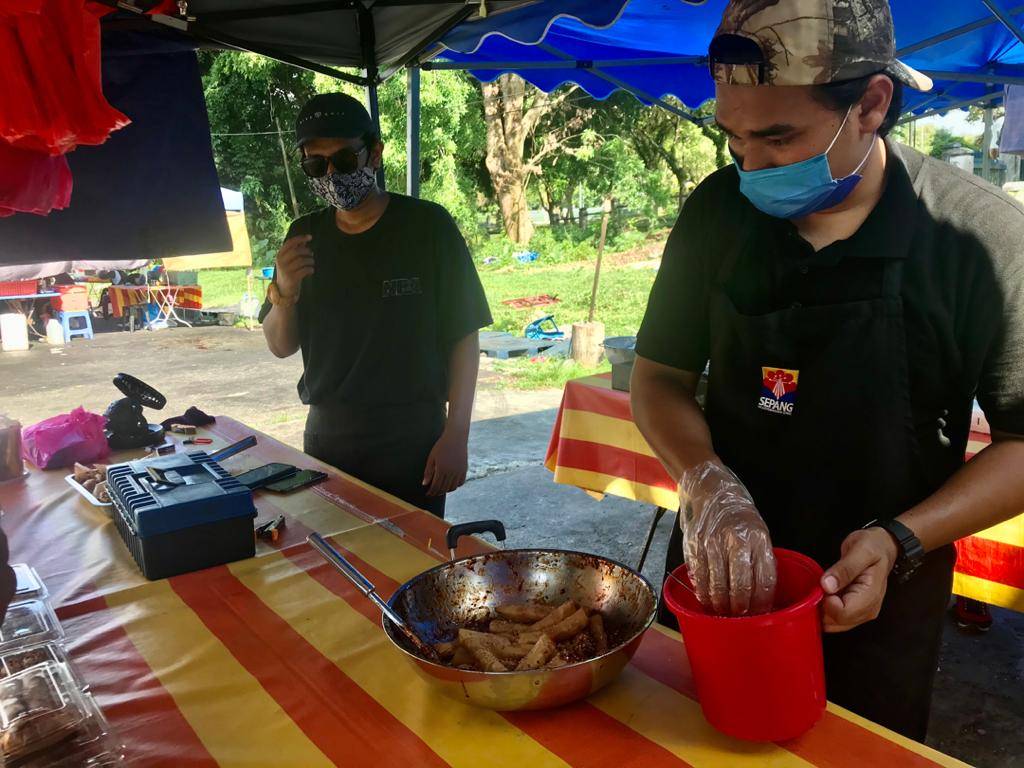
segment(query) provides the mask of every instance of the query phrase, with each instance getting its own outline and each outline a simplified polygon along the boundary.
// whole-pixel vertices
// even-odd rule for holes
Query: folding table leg
[[[668,511],[664,508],[658,506],[655,511],[648,533],[647,537],[639,563],[637,567],[637,572],[642,572],[642,570],[649,552],[657,527],[663,517]]]

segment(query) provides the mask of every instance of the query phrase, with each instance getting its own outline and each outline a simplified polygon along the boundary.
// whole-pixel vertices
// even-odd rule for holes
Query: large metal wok
[[[589,608],[601,611],[608,626],[615,627],[618,642],[603,656],[553,669],[496,673],[462,670],[430,659],[385,615],[382,622],[385,632],[422,678],[448,697],[497,711],[553,708],[586,697],[614,680],[632,657],[655,616],[657,601],[653,586],[637,572],[610,559],[584,553],[558,550],[523,549],[505,550],[454,560],[424,572],[400,586],[386,604],[424,642],[430,644],[452,639],[459,628],[485,617],[497,605],[537,601],[555,605],[571,599]],[[448,533],[448,548],[453,552],[461,536],[489,531],[504,542],[505,528],[497,520],[453,526]],[[372,586],[338,553],[320,540],[319,551],[373,600]]]

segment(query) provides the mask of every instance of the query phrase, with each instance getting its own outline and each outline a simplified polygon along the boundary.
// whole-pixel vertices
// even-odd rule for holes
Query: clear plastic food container
[[[116,743],[110,733],[110,726],[94,699],[88,695],[84,695],[83,702],[88,715],[80,724],[75,734],[40,750],[18,761],[19,768],[105,768],[124,765],[124,748]]]
[[[98,719],[97,712],[85,695],[79,691],[73,676],[66,665],[51,663],[32,667],[0,681],[0,750],[5,766],[19,763],[26,758],[64,743],[84,739],[89,743],[103,737],[108,729],[104,720]]]
[[[45,644],[22,648],[12,649],[0,655],[0,679],[6,678],[39,664],[51,663],[69,664],[69,660],[62,646],[55,643],[45,643]],[[81,683],[76,674],[76,682]],[[75,670],[69,667],[73,675]]]
[[[41,644],[63,638],[63,630],[49,604],[39,599],[10,604],[3,623],[0,627],[0,654],[12,649]]]
[[[41,599],[47,596],[48,592],[44,584],[35,569],[24,563],[11,565],[17,579],[17,584],[14,600],[19,601],[31,599]]]

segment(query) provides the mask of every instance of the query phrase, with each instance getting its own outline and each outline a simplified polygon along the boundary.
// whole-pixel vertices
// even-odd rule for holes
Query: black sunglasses
[[[357,151],[345,146],[329,156],[314,155],[306,156],[301,159],[301,166],[305,174],[312,178],[319,178],[325,176],[328,172],[329,166],[333,166],[336,172],[343,174],[354,173],[359,167],[359,155],[368,148],[365,145]]]

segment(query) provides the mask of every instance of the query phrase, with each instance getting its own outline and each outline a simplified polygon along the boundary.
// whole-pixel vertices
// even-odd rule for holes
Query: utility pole
[[[277,132],[281,154],[294,215],[297,220],[300,216],[300,212],[293,181],[287,152],[279,120],[276,114],[274,114],[274,120]]]

